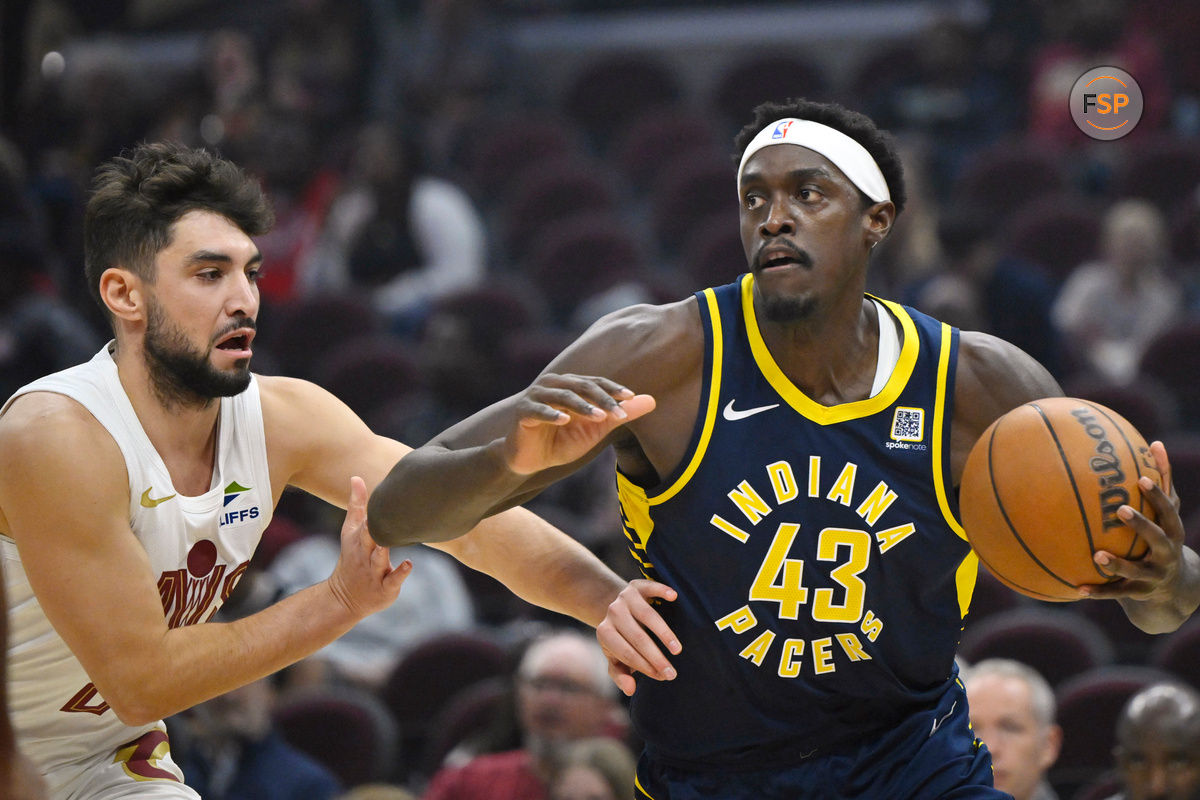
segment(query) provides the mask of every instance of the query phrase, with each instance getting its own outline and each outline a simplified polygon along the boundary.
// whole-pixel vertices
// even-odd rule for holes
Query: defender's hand
[[[677,598],[677,592],[670,587],[654,581],[639,579],[630,582],[610,605],[604,619],[597,627],[597,638],[609,661],[609,675],[624,695],[631,696],[637,687],[633,672],[640,672],[657,680],[673,680],[677,673],[647,631],[653,633],[672,654],[678,654],[682,649],[677,637],[648,600],[656,597],[670,602]]]
[[[407,559],[395,568],[391,566],[388,548],[376,544],[369,534],[366,523],[367,490],[363,480],[356,476],[351,478],[351,490],[345,520],[341,529],[341,555],[328,582],[336,598],[358,619],[381,610],[394,602],[406,577],[412,572],[412,562]]]

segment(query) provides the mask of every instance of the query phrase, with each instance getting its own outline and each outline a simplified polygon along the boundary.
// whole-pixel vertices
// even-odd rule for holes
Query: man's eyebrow
[[[829,170],[822,166],[816,166],[797,169],[788,172],[787,177],[793,181],[801,181],[809,179],[818,178],[831,179],[832,175]],[[757,169],[743,171],[742,182],[746,183],[763,179],[762,171]]]
[[[228,254],[220,252],[207,250],[199,250],[190,254],[184,259],[186,264],[215,263],[232,264],[233,260]],[[252,265],[262,262],[263,258],[261,252],[257,252],[248,260],[247,265]]]

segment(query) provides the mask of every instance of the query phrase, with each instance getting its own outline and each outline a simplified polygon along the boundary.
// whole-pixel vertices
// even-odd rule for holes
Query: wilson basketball
[[[1117,516],[1117,510],[1126,503],[1153,520],[1154,511],[1137,486],[1138,479],[1146,474],[1160,484],[1162,479],[1144,438],[1126,419],[1102,405],[1076,398],[1052,397],[1027,403],[998,418],[985,432],[969,454],[960,485],[960,511],[967,537],[984,566],[1009,588],[1043,601],[1070,601],[1079,599],[1077,588],[1084,584],[1100,584],[1112,579],[1093,562],[1093,553],[1103,549],[1124,558],[1139,559],[1149,546]]]

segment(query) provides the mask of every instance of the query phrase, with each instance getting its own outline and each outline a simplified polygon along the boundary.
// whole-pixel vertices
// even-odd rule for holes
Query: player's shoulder
[[[993,335],[977,331],[962,331],[960,338],[957,361],[954,415],[956,424],[967,425],[980,431],[1001,414],[1031,400],[1063,394],[1061,388],[1051,374],[1035,359],[1013,344]]]
[[[313,396],[325,390],[308,380],[286,376],[272,375],[263,375],[255,373],[255,379],[258,385],[260,397],[265,407],[268,403],[273,405],[290,401],[302,400],[306,397]]]
[[[101,424],[81,402],[65,394],[49,390],[27,392],[13,399],[0,417],[0,438],[11,441],[15,438],[42,437],[53,435],[57,438],[81,435],[91,436]]]
[[[295,424],[304,424],[305,419],[311,424],[317,422],[324,416],[342,411],[346,406],[330,392],[312,381],[288,376],[270,376],[256,375],[264,423],[268,428],[280,425],[288,428]]]
[[[641,386],[653,385],[647,378],[666,378],[672,366],[689,369],[692,362],[703,357],[704,336],[696,300],[692,297],[679,301],[658,305],[644,304],[634,305],[610,313],[598,320],[556,360],[555,371],[603,375]]]
[[[0,472],[13,476],[36,476],[44,480],[64,464],[79,466],[85,465],[100,472],[105,472],[123,458],[112,435],[82,403],[66,395],[51,391],[32,391],[14,398],[0,418]]]
[[[679,337],[702,336],[697,299],[693,296],[680,300],[662,304],[636,304],[611,312],[598,320],[584,333],[583,339],[617,340],[627,346],[638,344],[651,344],[665,348],[671,340]]]
[[[1035,390],[1057,388],[1053,379],[1042,365],[1019,347],[999,337],[985,332],[964,330],[960,334],[958,353],[958,372],[961,378],[974,379],[987,384],[1017,382],[1031,385]]]

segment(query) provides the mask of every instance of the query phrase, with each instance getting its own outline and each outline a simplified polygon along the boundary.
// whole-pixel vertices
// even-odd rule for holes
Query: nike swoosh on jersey
[[[722,414],[726,420],[735,421],[743,419],[778,407],[779,403],[747,409],[739,410],[733,408],[735,400],[731,399],[728,404],[724,407]]]
[[[150,495],[153,487],[149,487],[143,492],[140,499],[140,506],[147,508],[153,508],[161,504],[174,498],[175,494],[159,498],[151,498]]]

